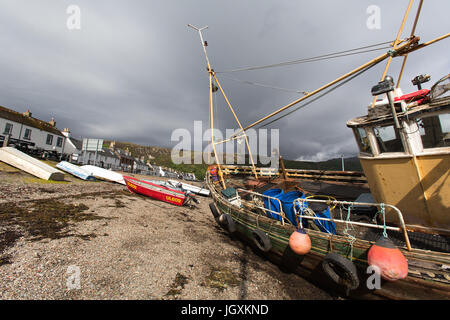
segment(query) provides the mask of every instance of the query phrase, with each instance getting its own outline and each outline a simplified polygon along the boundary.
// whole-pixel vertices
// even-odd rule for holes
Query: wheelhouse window
[[[417,122],[422,141],[423,148],[429,148],[450,147],[450,114],[441,114],[435,116],[425,117],[417,120]]]
[[[389,125],[387,126],[382,126],[374,127],[374,133],[379,147],[380,153],[393,152],[405,152],[399,133],[397,129],[395,129],[394,125]]]
[[[24,137],[23,138],[27,140],[30,140],[31,138],[31,134],[32,130],[27,128],[28,129],[25,129]]]
[[[10,134],[12,133],[13,125],[10,123],[6,123],[5,128],[3,133],[6,134]]]
[[[366,130],[363,128],[355,128],[354,130],[357,140],[358,145],[361,152],[372,154],[373,154],[370,144],[367,134]]]
[[[53,141],[53,135],[48,134],[47,136],[46,143],[48,145],[52,145]]]
[[[62,137],[58,137],[57,140],[57,147],[62,147],[63,142],[63,138]]]

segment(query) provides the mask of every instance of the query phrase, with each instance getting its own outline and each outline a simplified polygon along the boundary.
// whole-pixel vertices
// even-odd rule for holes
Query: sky
[[[211,64],[241,122],[245,126],[301,97],[301,93],[285,91],[238,82],[230,78],[301,91],[311,91],[387,51],[383,50],[323,61],[258,70],[224,73],[219,72],[237,68],[266,65],[326,54],[394,40],[409,1],[355,0],[340,1],[260,0],[132,0],[69,0],[0,0],[0,105],[21,112],[30,109],[34,117],[48,121],[54,116],[58,129],[69,128],[75,137],[108,139],[155,146],[173,147],[178,141],[171,141],[172,132],[180,127],[194,133],[194,121],[203,121],[204,130],[208,125],[208,77],[205,59],[198,33],[186,25],[209,26],[203,33]],[[283,119],[271,124],[266,129],[279,129],[279,149],[285,159],[323,160],[343,155],[347,157],[356,155],[357,149],[351,130],[345,126],[348,120],[365,114],[372,99],[370,90],[380,79],[386,63],[382,62],[349,83]],[[427,88],[450,71],[449,38],[410,55],[401,83],[403,92],[415,91],[410,79],[420,74],[431,74],[431,81],[423,86]],[[424,42],[450,32],[448,16],[450,4],[448,0],[425,1],[416,31]],[[224,131],[237,126],[222,97],[216,96],[215,126]],[[80,29],[69,29],[66,23],[75,16],[67,8],[72,5],[79,7]],[[374,11],[367,11],[371,5],[379,8],[379,28],[368,28],[367,21],[373,17]],[[414,2],[402,38],[409,36],[419,0]],[[388,72],[396,79],[401,65],[401,58],[395,58]]]

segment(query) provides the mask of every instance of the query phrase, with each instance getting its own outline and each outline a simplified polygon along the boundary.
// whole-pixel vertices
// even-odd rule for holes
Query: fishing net
[[[445,95],[449,93],[450,91],[450,73],[442,78],[437,82],[433,85],[430,91],[430,99],[433,100],[437,98]]]

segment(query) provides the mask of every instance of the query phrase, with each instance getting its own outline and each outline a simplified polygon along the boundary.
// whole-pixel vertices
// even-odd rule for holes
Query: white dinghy
[[[206,196],[208,196],[211,194],[210,193],[209,189],[205,188],[203,188],[189,184],[175,180],[168,180],[169,183],[175,187],[180,187],[185,190],[188,191],[198,194]]]
[[[48,165],[43,162],[28,155],[14,148],[10,147],[2,147],[0,150],[0,160],[10,165],[26,172],[37,177],[46,180],[64,181],[64,173]]]
[[[125,181],[122,174],[110,170],[95,166],[91,165],[83,165],[85,166],[81,166],[81,168],[87,171],[92,175],[96,177],[97,178],[114,182],[126,185]]]

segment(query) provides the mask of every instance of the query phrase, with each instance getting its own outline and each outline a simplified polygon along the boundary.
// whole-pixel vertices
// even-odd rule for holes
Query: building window
[[[31,134],[32,130],[27,128],[28,129],[25,129],[24,137],[23,138],[27,140],[30,140],[31,138]]]
[[[58,137],[57,140],[57,147],[62,147],[63,142],[63,138],[62,137]]]
[[[354,131],[357,138],[358,145],[361,152],[372,154],[373,154],[367,134],[366,130],[363,128],[355,128]]]
[[[379,146],[380,153],[391,152],[404,152],[404,147],[401,140],[399,133],[397,129],[395,129],[394,125],[390,125],[386,126],[380,126],[374,128],[374,133]]]
[[[450,146],[450,114],[442,114],[439,115],[418,119],[417,122],[422,141],[423,148],[431,148],[446,147]]]
[[[6,123],[5,128],[3,133],[6,134],[12,134],[13,125],[10,123]]]
[[[46,144],[48,145],[52,145],[53,140],[53,136],[49,134],[47,135]]]

